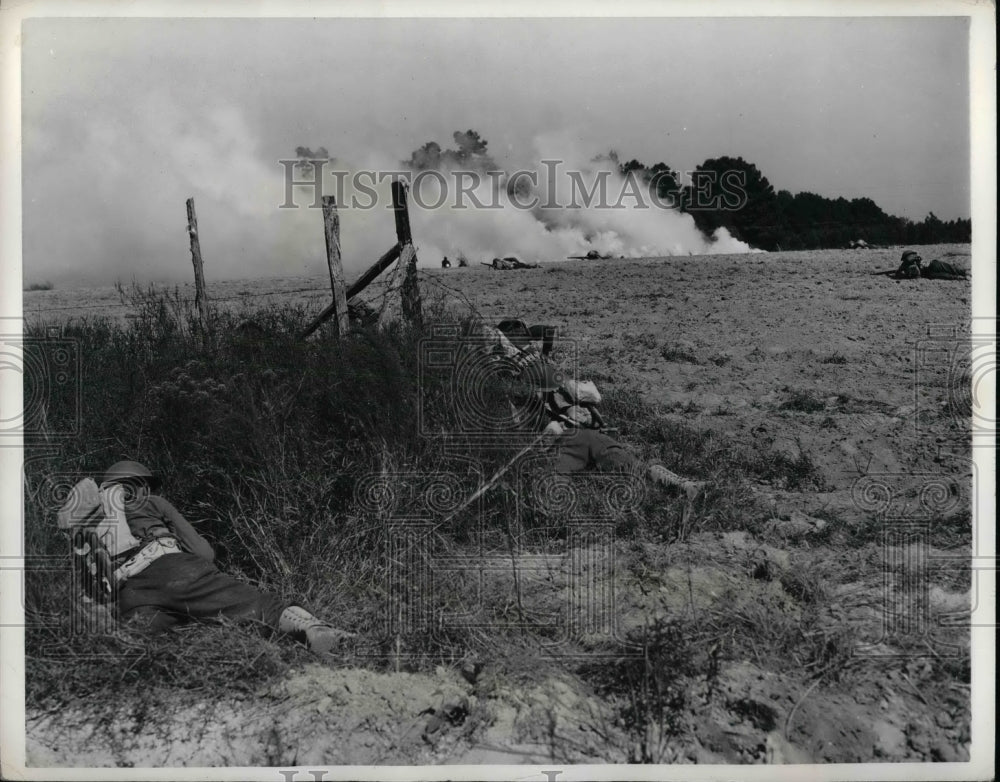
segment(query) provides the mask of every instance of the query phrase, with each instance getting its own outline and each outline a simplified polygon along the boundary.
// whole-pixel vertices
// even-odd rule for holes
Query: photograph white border
[[[22,322],[20,104],[21,74],[20,26],[23,19],[45,17],[375,17],[579,17],[970,16],[970,116],[974,285],[972,295],[973,327],[983,333],[996,313],[996,73],[995,7],[989,2],[875,0],[871,1],[665,2],[633,0],[612,5],[564,0],[542,4],[528,0],[486,3],[447,1],[409,3],[402,0],[327,2],[156,1],[40,0],[33,2],[5,2],[0,10],[0,273],[0,317]],[[972,754],[969,763],[888,763],[793,766],[660,766],[614,765],[560,766],[556,764],[512,766],[330,767],[323,779],[391,779],[546,780],[545,771],[561,771],[557,779],[772,780],[891,780],[984,779],[993,777],[995,714],[995,570],[980,571],[981,598],[972,621]],[[21,452],[17,447],[0,448],[0,496],[3,502],[0,529],[0,759],[4,779],[284,780],[275,768],[184,769],[87,769],[25,768],[23,632],[15,626],[22,621],[20,563],[23,567]],[[973,448],[977,474],[988,479],[979,489],[977,528],[983,556],[995,556],[995,451],[991,448]],[[6,381],[0,389],[0,402],[7,416],[21,409],[21,388]],[[980,403],[992,406],[982,414],[995,421],[994,393]],[[314,779],[308,766],[295,779]],[[995,366],[987,381],[995,384]]]

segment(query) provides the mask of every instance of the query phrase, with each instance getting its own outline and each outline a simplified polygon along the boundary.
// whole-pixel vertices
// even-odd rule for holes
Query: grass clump
[[[668,757],[669,741],[685,733],[690,680],[701,671],[698,658],[689,639],[690,631],[679,621],[657,618],[628,634],[625,654],[585,664],[580,667],[579,674],[601,694],[611,700],[617,712],[617,721],[627,737],[625,761],[631,763],[662,763]]]
[[[295,305],[214,315],[208,331],[200,326],[190,305],[175,292],[121,288],[138,313],[127,325],[104,319],[69,323],[61,337],[73,342],[80,358],[81,376],[43,395],[41,421],[79,415],[76,433],[58,439],[41,436],[26,443],[25,540],[28,554],[66,563],[59,577],[29,574],[25,609],[38,620],[28,634],[29,694],[41,695],[55,687],[57,671],[44,663],[61,647],[80,662],[66,686],[78,686],[81,697],[91,690],[86,681],[106,648],[117,646],[123,656],[134,648],[123,635],[82,635],[69,646],[58,643],[72,607],[68,542],[53,518],[68,488],[84,476],[100,476],[109,464],[126,457],[143,462],[164,479],[161,491],[214,546],[220,569],[301,603],[349,628],[386,627],[384,585],[390,565],[386,557],[393,529],[381,508],[363,493],[371,478],[395,489],[402,475],[443,475],[452,479],[460,496],[475,490],[477,474],[461,470],[418,425],[447,426],[457,415],[449,393],[449,378],[423,377],[419,369],[421,330],[396,324],[381,331],[361,328],[342,341],[326,330],[308,342],[298,337],[313,314]],[[198,666],[179,664],[178,673],[146,665],[143,686],[172,685],[175,674],[197,678]],[[227,683],[239,672],[209,656],[207,666]],[[400,496],[399,514],[415,513],[424,496]],[[512,455],[501,449],[486,456],[486,467]],[[140,681],[125,676],[119,685],[139,687]],[[27,375],[26,396],[37,392]],[[42,338],[44,325],[27,335]]]
[[[181,687],[222,695],[242,679],[256,687],[302,658],[302,647],[234,627],[191,626],[165,641],[134,638],[127,627],[110,626],[75,636],[70,620],[69,546],[53,519],[68,486],[122,458],[138,459],[164,478],[161,492],[213,543],[220,569],[305,606],[362,636],[370,664],[378,660],[397,670],[428,670],[476,651],[493,656],[547,642],[555,631],[550,618],[561,609],[558,591],[533,583],[527,556],[560,553],[581,545],[579,518],[595,519],[620,533],[649,541],[684,540],[693,529],[752,529],[758,519],[749,485],[763,480],[790,487],[818,484],[817,472],[805,456],[795,461],[759,441],[744,441],[665,419],[633,391],[608,387],[602,410],[640,462],[655,459],[682,475],[711,482],[692,513],[637,476],[574,475],[571,493],[546,483],[545,453],[503,474],[477,502],[460,509],[459,505],[509,462],[534,433],[513,434],[504,375],[473,362],[477,347],[465,339],[475,325],[469,314],[426,305],[424,329],[392,322],[382,329],[360,326],[340,340],[326,327],[306,342],[299,335],[315,313],[294,305],[215,314],[206,329],[179,292],[120,288],[137,314],[131,321],[87,320],[66,324],[60,336],[73,342],[81,364],[80,380],[43,394],[44,420],[63,420],[79,411],[78,428],[60,439],[41,436],[25,444],[26,553],[66,565],[56,573],[27,574],[29,703],[89,697],[97,683],[119,693]],[[495,576],[478,580],[434,563],[485,556]],[[427,340],[441,353],[472,362],[468,376],[426,362]],[[662,657],[670,629],[648,643]]]
[[[781,404],[779,409],[788,411],[810,413],[819,412],[825,409],[825,402],[808,391],[795,390],[791,392],[786,400]]]
[[[671,344],[667,343],[662,346],[660,352],[661,357],[668,362],[697,364],[701,363],[697,355],[689,348],[681,345]]]

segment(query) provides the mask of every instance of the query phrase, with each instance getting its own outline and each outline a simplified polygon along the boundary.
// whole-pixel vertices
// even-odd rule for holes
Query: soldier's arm
[[[156,503],[163,514],[170,527],[184,546],[192,553],[210,562],[214,561],[215,553],[212,547],[179,512],[171,503],[161,497],[155,497]]]

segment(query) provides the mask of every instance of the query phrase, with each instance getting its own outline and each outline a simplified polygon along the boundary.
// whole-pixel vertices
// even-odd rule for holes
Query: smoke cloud
[[[436,259],[445,254],[453,257],[462,253],[471,260],[486,260],[511,254],[528,261],[551,261],[595,251],[603,255],[638,257],[751,252],[750,246],[731,237],[724,228],[713,237],[703,236],[689,215],[653,204],[648,192],[640,183],[627,181],[610,159],[595,160],[573,144],[568,134],[538,136],[534,142],[538,185],[521,194],[518,203],[540,202],[533,210],[520,209],[508,203],[499,182],[486,180],[473,191],[481,204],[506,204],[502,209],[455,208],[454,199],[439,209],[417,211],[413,218],[415,236],[420,236],[425,256]],[[594,189],[603,181],[605,197]],[[593,197],[588,200],[581,190],[581,185]]]
[[[168,94],[151,93],[127,108],[125,117],[91,118],[82,137],[61,156],[25,157],[25,274],[106,284],[118,279],[189,281],[190,266],[183,199],[195,197],[207,279],[236,279],[269,276],[318,276],[326,273],[321,211],[311,207],[317,199],[312,187],[293,186],[295,208],[280,208],[287,198],[286,168],[276,159],[268,160],[257,132],[239,109],[222,104],[192,118]],[[629,257],[750,251],[723,231],[717,237],[702,236],[689,215],[657,207],[636,208],[635,200],[625,197],[617,209],[590,206],[545,208],[547,195],[555,191],[559,205],[573,202],[571,172],[577,171],[589,187],[594,175],[604,171],[612,205],[628,183],[609,161],[592,162],[594,150],[577,149],[565,134],[538,136],[525,169],[537,170],[537,183],[521,195],[536,196],[543,205],[529,210],[511,205],[505,178],[485,178],[457,205],[451,176],[443,200],[437,181],[427,176],[410,199],[411,224],[421,266],[438,266],[442,256],[465,256],[473,263],[513,254],[527,261],[556,261],[591,251]],[[338,194],[344,267],[349,277],[357,275],[395,242],[389,176],[359,189],[353,179],[360,172],[389,172],[407,169],[391,152],[343,150],[320,138],[332,149],[289,146],[287,156],[331,158],[324,170],[323,191]],[[477,135],[455,134],[458,150],[425,166],[444,172],[493,169],[496,165]],[[555,181],[550,182],[542,160],[562,161]],[[338,193],[333,171],[342,172],[344,188]],[[475,208],[474,199],[500,208]],[[311,177],[297,170],[298,180]]]

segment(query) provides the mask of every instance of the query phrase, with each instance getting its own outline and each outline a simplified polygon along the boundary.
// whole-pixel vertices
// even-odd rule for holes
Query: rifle
[[[544,432],[539,434],[527,445],[516,454],[487,480],[479,486],[475,492],[468,497],[444,519],[435,526],[435,530],[449,522],[470,505],[483,494],[497,483],[502,476],[517,463],[519,459],[525,455],[541,441],[546,436]]]
[[[890,270],[880,271],[870,273],[872,276],[887,275],[896,274],[899,270],[897,269]]]

